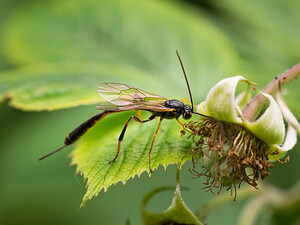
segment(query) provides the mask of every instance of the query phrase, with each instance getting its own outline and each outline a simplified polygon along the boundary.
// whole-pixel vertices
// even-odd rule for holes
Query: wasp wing
[[[153,103],[134,103],[126,105],[121,106],[117,106],[111,103],[107,102],[102,102],[95,107],[100,110],[113,111],[117,112],[119,111],[138,110],[145,110],[161,112],[170,111],[175,111],[175,109],[169,108],[163,105],[163,103],[157,103],[159,102]]]
[[[118,105],[123,105],[125,104],[141,102],[156,101],[161,100],[166,102],[167,98],[150,93],[131,86],[129,85],[118,83],[104,83],[99,85],[98,90],[99,95],[107,101],[113,104]]]
[[[164,97],[156,95],[128,85],[119,83],[104,83],[99,85],[98,92],[101,97],[107,101],[105,101],[100,103],[97,107],[97,109],[104,110],[116,111],[139,110],[164,111],[171,111],[175,110],[164,106],[164,102],[169,99]]]

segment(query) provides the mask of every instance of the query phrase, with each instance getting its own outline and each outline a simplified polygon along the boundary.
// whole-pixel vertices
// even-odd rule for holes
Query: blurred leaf
[[[104,81],[113,81],[120,80],[121,76],[123,81],[138,84],[142,87],[146,85],[154,87],[158,86],[152,78],[147,74],[139,70],[127,66],[103,64],[83,63],[77,64],[62,64],[33,66],[20,69],[13,70],[0,74],[0,102],[6,99],[10,99],[10,105],[23,110],[33,110],[37,111],[44,110],[53,110],[81,105],[93,104],[97,103],[101,99],[96,91],[98,84]]]
[[[272,225],[289,224],[297,225],[300,221],[299,210],[300,212],[300,199],[296,199],[298,200],[293,203],[295,204],[289,205],[290,206],[278,210],[274,212],[273,212],[271,220],[272,221]]]
[[[13,0],[9,2],[10,1],[0,0],[0,32],[1,34],[2,27],[4,22],[6,21],[7,15],[9,15],[10,11],[9,8],[10,2],[14,1]],[[1,42],[2,42],[1,38],[2,38],[0,34],[0,72],[1,71],[7,67],[7,63],[5,57],[3,49],[3,46],[1,46]]]
[[[300,16],[299,12],[300,2],[296,0],[283,1],[279,0],[272,0],[260,1],[258,0],[250,1],[226,0],[212,3],[219,13],[215,20],[224,30],[236,46],[241,56],[242,70],[240,71],[247,79],[254,80],[262,87],[268,83],[272,79],[280,74],[292,66],[300,62],[300,28]],[[285,98],[288,104],[296,115],[300,115],[300,108],[297,103],[300,96],[297,81],[289,85],[289,91],[290,95]],[[246,69],[247,74],[243,74]]]
[[[248,57],[244,62],[250,66],[254,62],[258,64],[272,63],[264,66],[266,69],[270,66],[277,69],[281,66],[287,67],[292,66],[290,63],[298,63],[300,59],[299,49],[300,45],[299,41],[300,35],[299,24],[300,26],[300,16],[298,10],[300,6],[299,1],[295,0],[284,1],[276,0],[258,1],[260,0],[248,1],[227,0],[218,2],[218,7],[222,8],[222,11],[227,15],[225,25],[232,24],[229,32],[234,33],[233,38],[238,41],[233,43],[239,43],[240,50],[246,50]],[[249,58],[250,54],[253,57]]]
[[[237,62],[236,54],[224,34],[220,31],[201,14],[196,14],[189,8],[176,2],[144,0],[146,1],[131,0],[101,1],[87,0],[67,0],[65,1],[40,2],[31,5],[12,15],[1,34],[4,40],[3,45],[7,56],[12,62],[21,64],[68,61],[95,61],[121,63],[128,63],[150,72],[155,75],[166,74],[169,82],[173,82],[168,75],[174,77],[178,80],[182,73],[175,53],[176,49],[180,51],[192,83],[201,85],[198,89],[199,95],[204,95],[205,91],[224,75],[231,74],[235,69]]]
[[[299,216],[300,206],[300,191],[299,193],[300,183],[298,179],[298,183],[284,193],[280,193],[282,197],[283,195],[282,201],[279,201],[279,203],[275,205],[276,204],[271,205],[274,207],[271,217],[272,216],[271,220],[273,225],[286,224],[295,224],[293,225],[299,224],[300,220],[300,214]]]
[[[115,156],[117,149],[117,139],[121,132],[121,128],[111,131],[106,131],[105,136],[98,135],[104,132],[98,125],[89,132],[89,135],[85,135],[72,153],[72,164],[77,164],[77,172],[83,174],[85,179],[87,179],[87,191],[83,199],[82,206],[95,195],[96,197],[103,188],[105,192],[112,185],[121,182],[125,184],[130,178],[134,178],[137,174],[139,176],[144,172],[149,170],[149,164],[148,155],[154,132],[157,126],[156,122],[141,124],[130,124],[130,132],[126,133],[124,140],[121,146],[120,154],[114,163],[108,164]],[[155,140],[153,149],[151,155],[151,166],[152,170],[156,169],[160,163],[166,168],[170,164],[179,162],[181,166],[189,157],[185,156],[187,151],[191,146],[192,141],[185,138],[187,137],[181,137],[180,131],[181,127],[175,120],[166,121],[164,120]]]

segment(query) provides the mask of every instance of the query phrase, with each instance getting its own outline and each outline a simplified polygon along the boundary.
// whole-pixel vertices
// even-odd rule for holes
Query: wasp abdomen
[[[84,134],[88,131],[87,130],[97,123],[97,122],[103,118],[108,114],[112,112],[104,111],[92,117],[81,124],[68,134],[64,141],[64,142],[66,145],[70,145],[74,143],[76,141]]]

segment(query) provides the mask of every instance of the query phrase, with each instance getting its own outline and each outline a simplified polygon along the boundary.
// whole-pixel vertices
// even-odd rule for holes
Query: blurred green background
[[[162,167],[149,178],[147,174],[129,181],[124,187],[121,183],[88,202],[85,208],[78,210],[84,191],[84,183],[80,175],[75,176],[75,167],[69,167],[70,159],[65,157],[72,147],[42,162],[37,162],[39,157],[60,146],[66,134],[83,121],[96,113],[94,102],[78,102],[74,105],[87,105],[49,112],[46,105],[39,107],[40,112],[33,112],[38,97],[31,86],[39,85],[56,84],[62,92],[49,92],[47,98],[48,104],[54,109],[69,107],[57,105],[56,98],[63,103],[86,96],[97,100],[97,84],[110,81],[126,83],[157,94],[174,98],[189,97],[175,51],[178,50],[182,58],[190,81],[195,103],[202,101],[211,87],[222,78],[241,74],[250,80],[259,84],[260,88],[288,68],[300,62],[300,2],[296,0],[239,1],[235,0],[144,1],[134,0],[105,1],[81,0],[43,0],[0,0],[0,76],[18,77],[15,88],[9,96],[18,100],[10,103],[16,108],[9,107],[10,100],[4,100],[0,106],[1,139],[0,144],[0,224],[124,224],[129,217],[131,224],[142,224],[139,210],[140,202],[144,194],[156,187],[175,185],[175,166],[170,166],[165,172]],[[288,189],[297,183],[300,178],[299,144],[289,153],[291,160],[287,165],[276,164],[266,182],[279,188]],[[200,179],[193,180],[187,169],[192,165],[184,165],[182,177],[182,186],[190,187],[189,191],[183,193],[184,201],[194,210],[215,196],[200,190],[203,186]],[[207,219],[208,224],[235,224],[246,200],[237,200],[215,211]],[[300,114],[298,81],[288,84],[287,103],[298,119]],[[161,194],[150,202],[149,211],[162,211],[171,204],[172,192]],[[130,113],[109,116],[99,125],[106,129],[123,125]],[[285,219],[286,215],[278,215],[275,222],[271,220],[272,212],[267,209],[256,224],[282,224],[280,219],[284,219],[285,224],[293,224]],[[288,215],[292,222],[296,214]],[[32,103],[33,107],[26,107]],[[6,91],[11,91],[8,86]]]

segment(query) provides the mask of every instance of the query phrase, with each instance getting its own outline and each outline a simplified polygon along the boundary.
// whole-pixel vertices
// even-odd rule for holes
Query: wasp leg
[[[152,120],[156,117],[155,114],[153,114],[146,120],[141,120],[138,118],[134,116],[131,116],[127,121],[119,137],[118,142],[118,147],[116,155],[113,160],[108,163],[113,163],[117,158],[119,154],[122,140],[123,140],[126,130],[128,125],[132,118],[133,119],[136,121],[140,123],[145,123]]]
[[[178,118],[176,118],[177,122],[182,126],[183,130],[186,130],[185,126],[180,122]]]
[[[163,119],[164,118],[160,117],[160,120],[157,128],[154,134],[151,145],[148,155],[149,155],[149,169],[152,174],[153,172],[151,169],[151,157],[150,157],[152,150],[154,142],[154,141],[156,137],[162,121]]]
[[[191,131],[190,131],[186,128],[184,124],[182,124],[181,120],[180,122],[178,118],[176,118],[177,122],[182,126],[183,130],[188,132],[191,133]]]
[[[155,117],[155,120],[158,126],[159,122],[158,117]]]
[[[138,110],[136,111],[138,119],[142,120],[142,115],[140,110]]]

